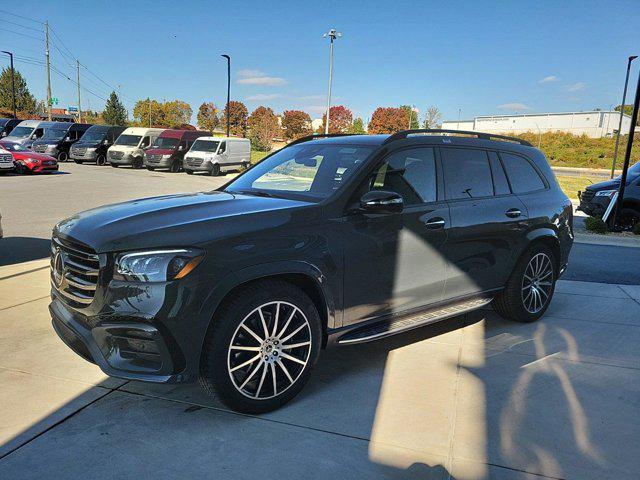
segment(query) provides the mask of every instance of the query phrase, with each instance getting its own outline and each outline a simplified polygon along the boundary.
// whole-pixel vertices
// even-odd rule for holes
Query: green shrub
[[[585,220],[585,228],[589,231],[596,233],[603,234],[608,232],[608,228],[606,224],[602,219],[594,217],[587,217]]]

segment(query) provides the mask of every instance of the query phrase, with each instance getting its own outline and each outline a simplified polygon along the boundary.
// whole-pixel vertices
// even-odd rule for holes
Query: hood
[[[109,151],[119,151],[128,152],[140,149],[137,147],[139,146],[116,145],[111,145],[113,146],[109,147]]]
[[[73,144],[73,148],[97,148],[102,142],[103,141],[99,141],[83,142],[81,139]]]
[[[176,149],[156,148],[151,148],[144,151],[148,155],[170,155],[174,153]]]
[[[586,190],[595,191],[605,190],[618,189],[620,185],[620,178],[613,178],[615,179],[608,180],[590,185],[586,187]],[[627,185],[629,184],[630,178],[628,178]]]
[[[13,151],[15,152],[11,152],[13,156],[14,160],[25,160],[29,158],[41,160],[52,160],[56,161],[55,157],[50,156],[48,155],[35,152],[19,152]]]
[[[89,246],[99,253],[115,251],[163,247],[183,247],[200,245],[233,233],[239,228],[245,231],[260,228],[268,228],[289,219],[289,209],[311,205],[306,202],[285,199],[259,197],[215,191],[185,194],[178,194],[140,199],[101,207],[79,213],[60,222],[53,230],[61,236],[68,236]],[[255,215],[270,217],[268,221],[259,222],[250,218]]]
[[[32,143],[32,145],[52,145],[56,146],[62,141],[60,140],[48,140],[40,139],[38,140],[34,140]]]

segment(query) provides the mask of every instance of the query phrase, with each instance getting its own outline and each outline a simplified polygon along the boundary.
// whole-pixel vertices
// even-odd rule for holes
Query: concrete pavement
[[[0,307],[0,478],[65,478],[180,477],[251,478],[275,471],[287,478],[456,478],[460,479],[565,478],[633,478],[640,469],[640,350],[640,287],[562,281],[547,315],[535,324],[516,324],[502,320],[488,309],[379,342],[324,351],[310,383],[296,401],[280,410],[260,417],[231,413],[215,399],[207,398],[197,386],[162,386],[109,379],[62,344],[51,329],[47,309],[48,272],[27,264],[22,276],[17,266],[0,268],[0,292],[10,288],[13,293]],[[17,278],[28,279],[30,290],[11,286]]]

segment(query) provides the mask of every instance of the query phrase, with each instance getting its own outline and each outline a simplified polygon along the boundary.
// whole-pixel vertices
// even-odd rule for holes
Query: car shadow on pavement
[[[0,240],[0,266],[12,265],[50,257],[51,251],[51,241],[48,239],[29,237],[5,237]]]

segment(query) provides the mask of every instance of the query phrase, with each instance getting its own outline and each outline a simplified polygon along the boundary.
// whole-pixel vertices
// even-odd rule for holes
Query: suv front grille
[[[158,154],[151,154],[147,155],[147,160],[154,163],[158,163],[162,159],[162,155]]]
[[[187,157],[185,160],[188,166],[198,166],[202,165],[203,161],[203,159],[190,157]]]
[[[83,156],[86,154],[87,147],[72,147],[71,151],[72,155]]]
[[[124,155],[124,152],[120,151],[112,151],[110,152],[109,153],[109,157],[117,160],[120,159],[122,159]]]
[[[583,191],[581,197],[581,201],[588,203],[592,200],[595,194],[595,191],[586,189],[588,190],[586,190]]]
[[[54,236],[52,239],[51,274],[52,287],[63,296],[67,302],[73,306],[88,306],[93,300],[97,284],[99,271],[99,259],[97,254],[89,248],[74,241],[64,240]]]
[[[0,154],[0,163],[9,163],[13,164],[13,158],[11,154]]]
[[[34,152],[41,153],[45,153],[48,145],[43,144],[39,144],[37,145],[33,145],[32,149]]]

